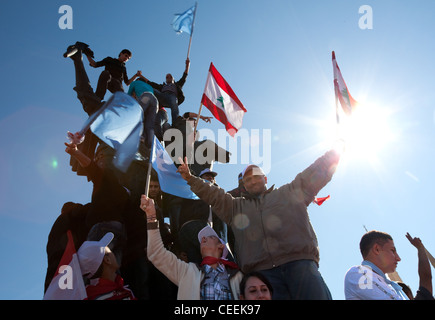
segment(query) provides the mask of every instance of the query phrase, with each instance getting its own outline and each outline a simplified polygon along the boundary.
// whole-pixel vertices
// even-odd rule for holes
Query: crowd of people
[[[93,184],[91,201],[85,204],[70,202],[65,203],[48,236],[47,249],[48,264],[45,285],[46,291],[56,273],[67,243],[67,231],[72,233],[88,299],[189,300],[331,300],[332,296],[319,271],[319,251],[316,235],[310,221],[307,209],[318,193],[332,178],[339,161],[343,145],[333,148],[296,176],[294,180],[278,188],[268,187],[266,174],[256,165],[248,165],[238,176],[238,186],[227,192],[216,183],[217,173],[211,170],[212,161],[202,166],[190,162],[187,154],[177,162],[177,171],[200,200],[185,199],[161,191],[158,174],[152,168],[149,184],[147,181],[150,151],[154,137],[164,142],[164,132],[170,128],[184,128],[183,140],[186,136],[185,123],[190,120],[210,122],[211,118],[187,112],[180,116],[179,106],[185,100],[182,89],[188,75],[190,60],[186,59],[185,71],[178,82],[169,72],[163,85],[150,81],[138,70],[132,78],[128,78],[125,64],[133,55],[128,49],[122,50],[117,58],[108,57],[98,62],[94,62],[94,54],[87,44],[78,42],[68,48],[63,57],[69,57],[74,63],[76,84],[74,88],[85,112],[90,116],[104,105],[106,92],[124,91],[123,83],[130,87],[126,92],[136,99],[143,110],[144,127],[138,152],[142,155],[144,160],[134,160],[126,172],[119,171],[112,163],[115,151],[88,130],[84,135],[65,143],[72,170]],[[390,280],[388,274],[395,271],[399,258],[392,237],[385,232],[371,231],[362,236],[360,245],[363,261],[361,265],[350,268],[345,277],[345,299],[433,299],[431,267],[421,240],[407,235],[408,240],[418,250],[420,286],[415,297],[406,285]],[[103,67],[95,92],[90,84],[83,62],[83,53],[94,68]],[[170,125],[166,108],[172,109]]]

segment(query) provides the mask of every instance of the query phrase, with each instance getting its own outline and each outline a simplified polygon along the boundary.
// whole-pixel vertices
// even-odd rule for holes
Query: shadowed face
[[[205,236],[201,238],[200,248],[202,257],[209,256],[211,256],[219,258],[222,256],[223,249],[223,245],[220,241],[218,237],[214,236]]]
[[[201,178],[208,181],[212,183],[215,183],[215,179],[213,174],[209,173],[206,173],[202,175]]]
[[[174,82],[173,76],[171,74],[167,74],[166,77],[166,83],[169,84]]]
[[[105,255],[103,259],[104,263],[113,270],[115,271],[119,269],[119,265],[115,255],[114,254],[109,248],[110,247],[106,247],[105,250]]]
[[[159,182],[150,180],[149,191],[149,197],[153,199],[156,199],[160,194],[160,187]]]
[[[253,167],[248,169],[245,173],[243,177],[243,183],[245,188],[247,192],[253,195],[257,196],[261,194],[266,190],[267,178],[263,173],[258,167],[253,166]]]
[[[128,61],[131,57],[128,53],[120,53],[118,59],[119,61],[124,62],[124,63]]]

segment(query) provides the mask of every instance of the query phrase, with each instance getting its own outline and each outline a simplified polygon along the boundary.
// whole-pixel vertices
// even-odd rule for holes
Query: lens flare
[[[57,159],[52,159],[51,163],[51,167],[54,169],[57,169],[58,167],[58,163]]]

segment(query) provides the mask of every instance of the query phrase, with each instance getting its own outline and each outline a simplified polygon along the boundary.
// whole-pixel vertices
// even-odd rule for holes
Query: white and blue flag
[[[134,98],[123,92],[115,92],[102,108],[98,112],[98,114],[93,115],[89,118],[91,131],[98,137],[116,151],[113,161],[114,166],[125,173],[130,165],[135,158],[138,151],[141,136],[143,129],[143,111],[141,107]]]
[[[171,194],[182,198],[199,200],[199,198],[196,194],[191,191],[190,187],[177,171],[177,169],[173,161],[165,149],[161,144],[158,139],[154,136],[153,146],[151,154],[151,158],[152,166],[158,175],[160,187],[163,192]]]
[[[172,25],[174,29],[177,33],[181,33],[184,32],[190,35],[192,34],[193,30],[194,17],[196,9],[196,4],[184,12],[180,14],[175,14],[175,16],[172,22]]]

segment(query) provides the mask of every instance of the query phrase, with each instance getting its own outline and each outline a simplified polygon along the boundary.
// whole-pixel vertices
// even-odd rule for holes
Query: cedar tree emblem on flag
[[[350,116],[358,103],[351,95],[342,76],[340,69],[337,64],[335,56],[335,52],[333,50],[332,55],[332,59],[334,79],[334,87],[336,100],[340,102],[342,108],[346,115]]]

